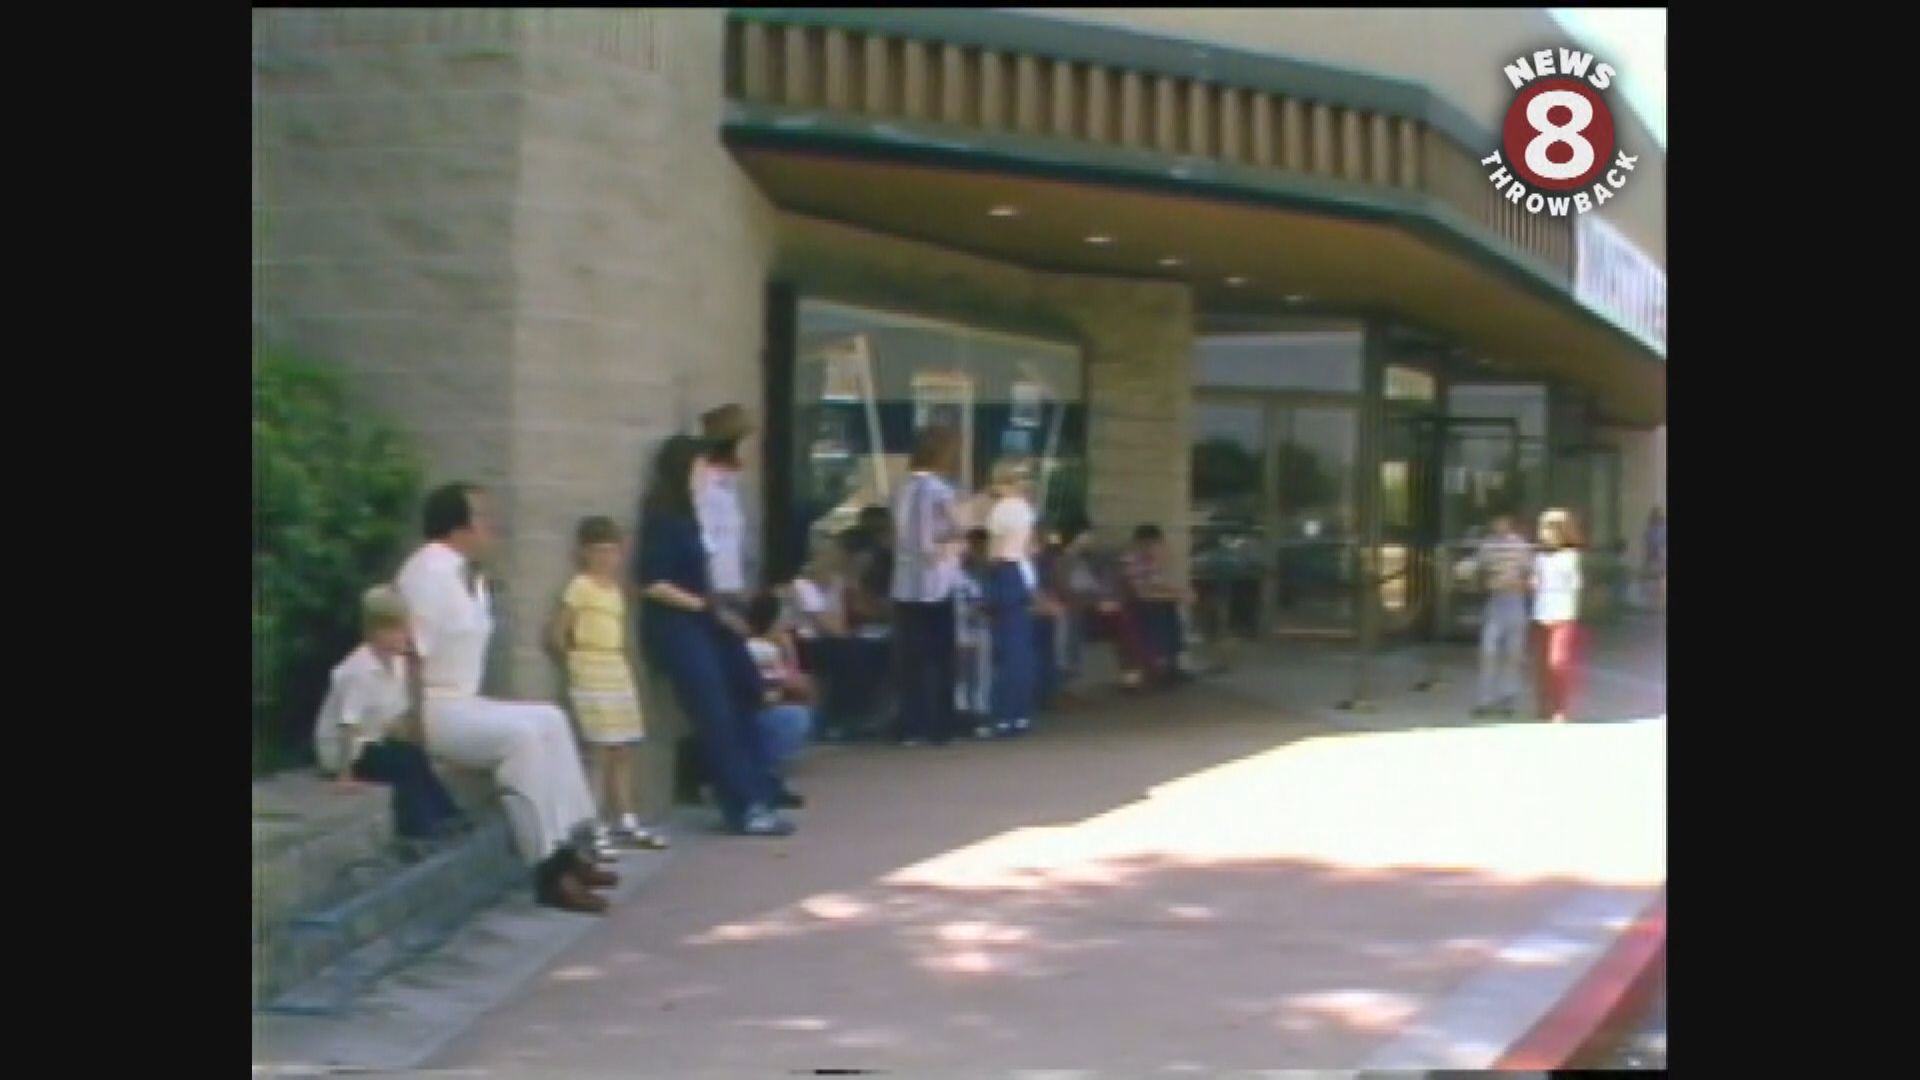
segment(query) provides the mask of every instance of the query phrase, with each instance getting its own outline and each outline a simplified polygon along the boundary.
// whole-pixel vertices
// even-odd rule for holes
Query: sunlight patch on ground
[[[577,982],[597,980],[604,977],[605,973],[601,968],[591,965],[578,965],[554,970],[549,976],[549,980],[557,982]]]
[[[1495,881],[1524,882],[1553,878],[1636,887],[1665,881],[1665,724],[1650,720],[1623,724],[1561,726],[1533,724],[1321,736],[1277,747],[1155,787],[1148,797],[1071,823],[1015,829],[887,873],[863,890],[821,893],[755,918],[719,926],[686,940],[695,945],[744,944],[791,937],[845,925],[921,926],[928,939],[919,962],[932,970],[967,976],[1009,970],[1008,947],[1028,941],[1033,931],[990,919],[957,917],[973,903],[977,914],[1033,914],[1086,902],[1084,890],[1110,891],[1161,869],[1308,863],[1335,883],[1368,882],[1405,870],[1456,871]],[[1218,917],[1207,907],[1165,903],[1156,916],[1170,927]],[[1449,942],[1453,953],[1490,954],[1489,942]],[[1443,881],[1431,885],[1441,894],[1459,885]]]
[[[1161,786],[1149,798],[1068,826],[1015,830],[893,872],[885,883],[1002,890],[1122,884],[1132,862],[1217,863],[1304,860],[1360,871],[1417,868],[1473,871],[1516,881],[1558,876],[1604,883],[1647,884],[1665,879],[1665,725],[1646,723],[1584,726],[1524,725],[1321,737],[1283,746]]]
[[[1302,1030],[1303,1022],[1316,1021],[1337,1023],[1353,1030],[1382,1034],[1396,1031],[1422,1007],[1419,999],[1400,994],[1351,989],[1292,996],[1284,1000],[1279,1023],[1286,1030]]]

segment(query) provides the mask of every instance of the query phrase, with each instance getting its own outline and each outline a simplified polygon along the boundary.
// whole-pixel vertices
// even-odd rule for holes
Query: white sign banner
[[[1666,319],[1667,303],[1666,275],[1663,268],[1595,214],[1583,214],[1575,219],[1575,296],[1578,301],[1644,341],[1664,357],[1667,349]]]

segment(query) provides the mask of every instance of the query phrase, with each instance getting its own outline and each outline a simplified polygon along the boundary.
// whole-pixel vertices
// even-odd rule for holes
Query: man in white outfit
[[[429,494],[422,515],[427,542],[406,561],[395,579],[413,618],[413,645],[418,653],[425,736],[430,754],[460,766],[490,771],[501,789],[518,850],[535,871],[536,894],[541,903],[569,911],[596,913],[606,911],[607,901],[589,890],[617,884],[617,877],[596,866],[582,836],[597,814],[575,739],[564,713],[554,704],[496,701],[479,695],[487,649],[494,626],[488,587],[477,566],[495,541],[484,493],[474,485],[455,483]]]

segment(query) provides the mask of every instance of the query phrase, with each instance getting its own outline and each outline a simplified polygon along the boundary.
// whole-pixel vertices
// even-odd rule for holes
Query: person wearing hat
[[[746,644],[752,636],[746,617],[750,596],[745,557],[746,520],[739,489],[744,444],[756,431],[751,415],[743,406],[730,403],[706,412],[701,419],[704,468],[695,490],[695,509],[708,559],[710,597],[716,621],[733,634],[719,656],[729,679],[733,684],[759,686],[759,671]],[[751,765],[771,778],[777,808],[798,809],[805,805],[804,798],[784,785],[754,739],[747,755]]]
[[[744,605],[748,588],[745,569],[746,522],[739,489],[743,443],[756,431],[749,412],[738,404],[725,404],[702,415],[702,440],[706,445],[707,479],[697,497],[696,508],[708,554],[711,588],[737,616]]]

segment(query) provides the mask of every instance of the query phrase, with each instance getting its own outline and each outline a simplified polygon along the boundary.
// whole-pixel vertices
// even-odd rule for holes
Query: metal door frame
[[[1213,404],[1255,406],[1261,410],[1265,443],[1261,450],[1262,472],[1258,525],[1265,539],[1258,584],[1259,598],[1254,630],[1259,641],[1276,635],[1275,610],[1280,531],[1285,512],[1278,487],[1282,434],[1278,420],[1283,413],[1302,408],[1343,408],[1351,410],[1355,431],[1355,459],[1347,481],[1350,512],[1357,526],[1363,513],[1362,506],[1369,496],[1362,486],[1360,455],[1366,421],[1365,394],[1349,392],[1194,387],[1193,405]],[[1365,591],[1356,577],[1354,606],[1355,616],[1344,626],[1306,632],[1302,635],[1346,640],[1357,636],[1358,614]],[[1364,545],[1363,533],[1357,527],[1347,542],[1350,554]]]
[[[1504,429],[1507,441],[1507,459],[1505,466],[1510,484],[1519,474],[1521,437],[1519,422],[1511,417],[1464,417],[1446,416],[1441,418],[1440,445],[1440,468],[1447,469],[1447,453],[1452,445],[1450,437],[1458,429]],[[1447,561],[1438,574],[1437,602],[1430,636],[1434,640],[1444,640],[1457,636],[1458,619],[1454,601],[1453,552],[1449,550],[1442,553]],[[1439,543],[1450,548],[1455,541],[1449,536],[1448,499],[1443,475],[1439,514]],[[1521,508],[1515,505],[1509,512],[1518,517]]]

